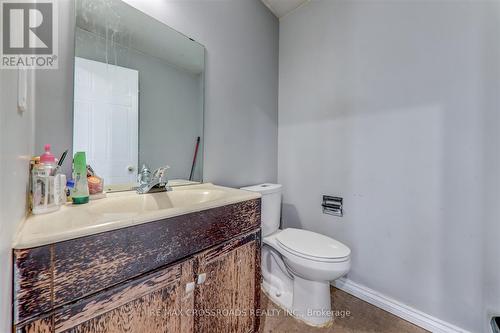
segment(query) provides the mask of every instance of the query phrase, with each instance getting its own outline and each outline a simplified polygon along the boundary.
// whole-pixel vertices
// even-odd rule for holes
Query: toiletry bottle
[[[34,156],[30,159],[29,176],[29,197],[28,195],[29,203],[28,208],[29,212],[33,212],[34,199],[34,195],[33,197],[34,191],[33,170],[40,162],[40,156]]]
[[[32,172],[32,210],[33,214],[41,214],[51,212],[60,209],[59,198],[59,191],[60,189],[56,180],[56,175],[55,175],[57,168],[54,155],[50,151],[50,145],[46,144],[45,147],[45,153],[40,156],[40,163],[33,165]]]
[[[58,171],[56,171],[57,173],[54,178],[54,185],[55,191],[54,195],[56,202],[56,204],[61,205],[59,206],[64,205],[67,201],[66,186],[67,182],[66,175],[58,172]],[[59,171],[59,166],[59,165],[57,167]]]
[[[89,202],[89,192],[87,178],[87,172],[86,157],[85,152],[77,152],[74,157],[73,164],[73,179],[75,183],[71,195],[73,204],[84,204]]]
[[[75,183],[72,179],[68,179],[66,185],[66,192],[67,202],[72,202],[72,198],[71,195],[73,191],[75,184]]]

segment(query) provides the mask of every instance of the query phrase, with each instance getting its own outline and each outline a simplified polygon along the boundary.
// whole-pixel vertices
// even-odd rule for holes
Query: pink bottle
[[[56,168],[56,163],[54,155],[50,152],[51,147],[50,144],[46,144],[44,147],[45,152],[40,156],[40,163],[42,163],[47,166],[52,165]]]
[[[50,145],[48,144],[44,146],[45,152],[40,157],[40,163],[35,165],[32,170],[32,210],[33,214],[40,214],[47,213],[58,210],[61,204],[61,194],[62,188],[61,184],[63,175],[56,175],[57,168],[55,156],[50,151]]]

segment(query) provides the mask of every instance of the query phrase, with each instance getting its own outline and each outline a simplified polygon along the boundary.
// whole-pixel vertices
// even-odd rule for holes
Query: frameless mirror
[[[183,180],[202,181],[204,80],[204,47],[200,44],[120,0],[76,0],[76,9],[74,84],[73,151],[86,151],[87,162],[104,181],[107,190],[130,188],[136,186],[137,175],[145,163],[150,170],[169,165],[168,178],[172,180]]]

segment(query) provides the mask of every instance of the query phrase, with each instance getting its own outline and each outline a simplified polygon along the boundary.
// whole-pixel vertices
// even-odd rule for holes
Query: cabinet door
[[[255,314],[255,309],[259,307],[260,277],[260,244],[255,237],[259,237],[254,233],[253,240],[237,240],[204,252],[199,256],[198,269],[198,276],[203,278],[206,273],[205,281],[197,285],[195,296],[195,331],[201,333],[209,332],[234,333],[252,332],[258,328],[258,324]]]
[[[55,332],[108,333],[144,333],[193,332],[193,322],[192,311],[194,303],[194,291],[185,286],[191,282],[192,287],[194,278],[193,269],[193,260],[188,260],[184,262],[131,281],[87,299],[82,300],[55,313],[54,317]]]

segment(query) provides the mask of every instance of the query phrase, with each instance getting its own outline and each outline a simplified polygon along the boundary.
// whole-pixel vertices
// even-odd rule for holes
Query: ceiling
[[[283,17],[303,4],[309,1],[310,0],[262,0],[262,1],[278,18],[282,18]]]

